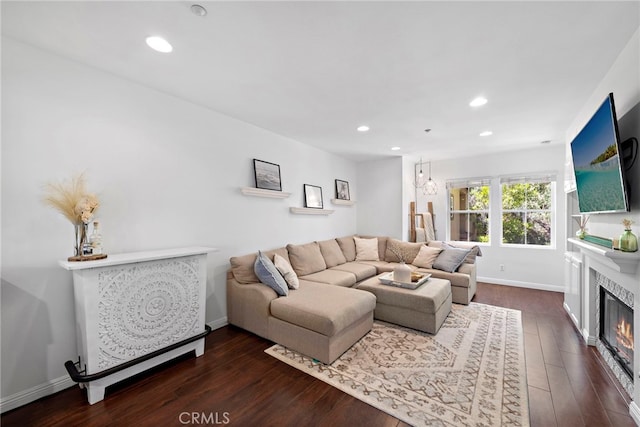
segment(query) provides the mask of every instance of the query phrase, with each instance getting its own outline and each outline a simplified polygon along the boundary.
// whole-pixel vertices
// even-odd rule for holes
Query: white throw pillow
[[[299,281],[297,276],[295,272],[292,267],[286,259],[276,253],[274,256],[274,264],[276,268],[284,278],[287,284],[290,289],[299,289]]]
[[[431,247],[425,245],[420,248],[420,250],[418,254],[413,261],[412,264],[418,267],[431,269],[433,268],[433,264],[442,250],[441,248]]]
[[[379,261],[378,246],[378,238],[372,238],[368,239],[360,238],[354,236],[354,238],[356,249],[356,256],[355,261]]]

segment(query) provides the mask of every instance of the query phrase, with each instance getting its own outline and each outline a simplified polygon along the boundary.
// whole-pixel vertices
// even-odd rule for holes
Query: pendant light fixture
[[[414,186],[418,189],[423,189],[424,192],[424,187],[426,183],[425,178],[424,180],[424,175],[423,171],[422,166],[423,165],[422,158],[420,158],[420,168],[419,172],[415,178],[414,181]]]
[[[432,180],[431,175],[431,162],[429,162],[429,175],[428,179],[424,185],[423,190],[424,194],[427,195],[437,195],[437,186],[436,182]]]

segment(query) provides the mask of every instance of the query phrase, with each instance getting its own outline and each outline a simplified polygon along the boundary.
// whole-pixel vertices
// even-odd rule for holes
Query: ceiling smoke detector
[[[203,17],[203,16],[207,15],[208,12],[207,11],[204,7],[198,4],[193,4],[190,8],[191,12],[197,16]]]

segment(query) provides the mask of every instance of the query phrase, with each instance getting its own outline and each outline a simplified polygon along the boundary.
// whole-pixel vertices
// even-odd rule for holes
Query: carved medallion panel
[[[125,265],[105,269],[98,274],[98,370],[103,370],[152,352],[194,335],[201,331],[203,325],[199,325],[200,301],[200,259],[196,257],[185,257]]]

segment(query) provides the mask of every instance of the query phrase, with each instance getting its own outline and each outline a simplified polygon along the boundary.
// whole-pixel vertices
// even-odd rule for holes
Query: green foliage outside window
[[[551,183],[519,183],[502,185],[502,204],[503,214],[502,218],[503,234],[503,243],[512,244],[551,245],[551,202],[552,198]]]

